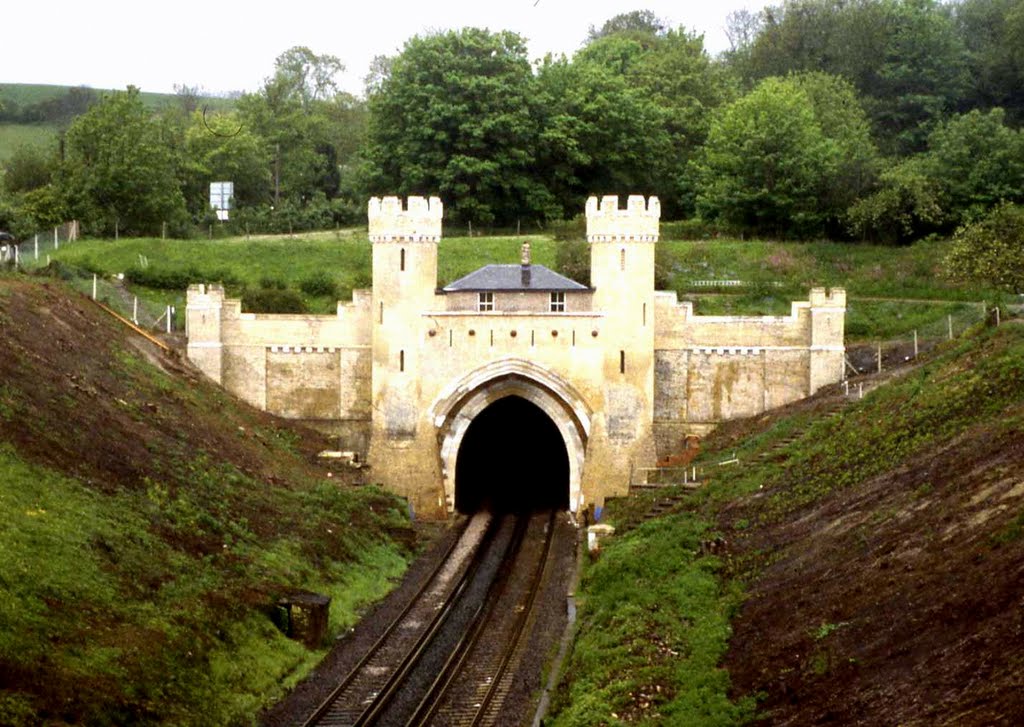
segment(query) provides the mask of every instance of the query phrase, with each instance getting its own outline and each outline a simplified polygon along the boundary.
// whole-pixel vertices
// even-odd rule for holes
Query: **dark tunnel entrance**
[[[484,509],[519,512],[545,509],[569,509],[569,458],[562,435],[553,421],[540,407],[518,396],[508,396],[492,403],[475,417],[466,431],[459,448],[456,464],[456,510],[466,513]]]

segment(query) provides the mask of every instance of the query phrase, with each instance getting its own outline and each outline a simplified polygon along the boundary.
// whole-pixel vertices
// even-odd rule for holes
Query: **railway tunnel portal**
[[[584,401],[568,385],[527,361],[507,360],[477,372],[434,405],[435,421],[438,425],[442,479],[448,508],[468,513],[486,507],[502,510],[526,510],[548,508],[575,510],[581,496],[581,485],[591,414]]]

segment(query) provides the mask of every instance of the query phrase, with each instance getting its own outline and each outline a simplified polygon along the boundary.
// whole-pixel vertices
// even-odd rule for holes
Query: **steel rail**
[[[408,651],[399,666],[391,674],[386,684],[354,723],[352,727],[365,727],[377,721],[383,711],[389,706],[410,673],[419,661],[458,603],[463,592],[469,585],[482,563],[482,555],[487,553],[483,543],[489,543],[494,537],[498,529],[499,519],[494,517],[490,523],[472,563],[463,573],[458,584],[452,591],[427,628],[420,636],[413,647]]]
[[[470,655],[478,644],[499,599],[492,592],[475,612],[472,623],[455,648],[407,724],[419,726],[430,724],[443,702],[443,698],[460,675]],[[513,623],[509,639],[506,643],[493,672],[488,690],[476,709],[472,724],[478,726],[495,696],[501,681],[521,640],[527,622],[531,614],[548,559],[554,532],[555,511],[551,511],[548,518],[544,542],[540,555],[530,578],[526,601]],[[509,548],[518,553],[528,528],[526,524],[516,535],[514,546]],[[506,583],[509,572],[514,569],[514,564],[508,561],[501,582]]]
[[[302,723],[302,727],[312,727],[319,722],[341,694],[346,690],[403,622],[410,612],[421,600],[424,595],[435,582],[468,529],[471,518],[467,518],[461,527],[461,531],[448,547],[439,562],[400,613],[385,630],[364,655],[323,701],[318,706],[307,720]]]

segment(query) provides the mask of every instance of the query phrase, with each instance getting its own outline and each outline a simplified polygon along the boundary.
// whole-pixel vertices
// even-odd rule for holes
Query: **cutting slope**
[[[276,598],[296,589],[313,589],[333,595],[332,625],[335,630],[351,624],[360,605],[384,592],[404,566],[412,539],[400,502],[372,488],[354,488],[314,465],[314,453],[325,445],[311,433],[244,406],[59,284],[0,277],[0,593],[0,724],[51,722],[222,724],[246,720],[312,666],[318,655],[283,637],[270,620]]]

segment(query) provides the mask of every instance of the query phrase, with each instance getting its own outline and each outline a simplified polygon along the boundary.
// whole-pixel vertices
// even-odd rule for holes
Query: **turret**
[[[628,483],[630,468],[652,466],[655,459],[653,438],[654,346],[654,276],[655,244],[659,238],[660,204],[658,198],[633,195],[628,198],[626,208],[620,209],[618,196],[592,197],[586,203],[587,239],[591,249],[591,285],[594,289],[593,307],[604,315],[602,338],[605,342],[604,365],[605,394],[604,411],[606,435],[610,441],[611,460],[600,467],[612,480]],[[598,487],[585,482],[587,491],[598,491]]]

